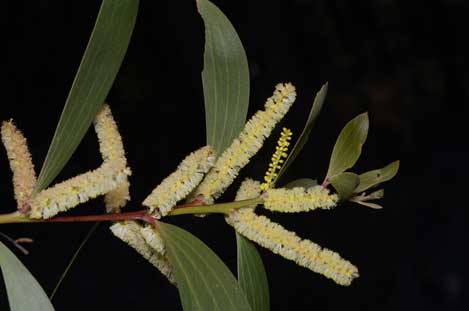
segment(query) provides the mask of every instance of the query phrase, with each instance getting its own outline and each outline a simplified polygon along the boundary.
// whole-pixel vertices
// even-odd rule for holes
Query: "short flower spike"
[[[126,221],[124,222],[120,222],[113,224],[110,228],[114,235],[128,244],[153,265],[164,275],[166,276],[171,283],[175,284],[175,281],[171,265],[167,257],[151,247],[145,240],[141,233],[143,227],[134,221]]]
[[[187,197],[200,182],[204,176],[213,165],[215,157],[213,149],[209,146],[205,146],[189,155],[181,162],[176,170],[161,182],[143,202],[143,205],[149,207],[151,213],[158,215],[164,216],[168,214],[176,204],[179,201]]]
[[[276,124],[282,119],[296,99],[296,92],[294,86],[289,83],[276,85],[273,96],[269,98],[265,104],[265,110],[259,111],[251,117],[240,134],[224,152],[218,159],[214,166],[194,192],[194,195],[203,195],[204,199],[207,204],[213,204],[214,200],[218,198],[234,180],[237,176],[239,172],[260,149],[266,139],[271,133]]]
[[[321,186],[313,186],[313,187],[306,189],[302,187],[297,187],[290,189],[281,188],[279,189],[267,189],[264,195],[264,208],[274,211],[290,213],[297,212],[304,212],[313,210],[318,208],[325,209],[329,209],[336,206],[339,197],[335,194],[330,194],[328,189]]]
[[[241,184],[236,194],[235,201],[247,200],[248,199],[253,199],[260,196],[261,190],[260,184],[259,182],[249,178],[246,178]]]
[[[20,130],[19,131],[11,120],[10,121],[2,123],[1,131],[2,141],[5,146],[13,175],[13,182],[15,198],[17,202],[18,209],[23,209],[27,203],[31,196],[36,184],[36,175],[28,147],[26,138],[23,135]]]
[[[290,142],[292,136],[292,132],[287,128],[283,128],[280,137],[277,142],[276,150],[272,156],[271,162],[264,178],[264,182],[261,186],[261,190],[266,190],[271,187],[276,177],[278,172],[281,168],[285,158],[289,155],[287,153]]]

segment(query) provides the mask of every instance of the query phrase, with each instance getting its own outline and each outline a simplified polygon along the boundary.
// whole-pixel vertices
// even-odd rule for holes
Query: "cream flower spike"
[[[26,138],[23,135],[20,130],[19,131],[11,120],[10,121],[2,123],[1,131],[2,141],[6,149],[10,165],[13,175],[13,182],[15,198],[17,202],[18,209],[24,209],[28,202],[36,185],[36,175],[28,147]]]
[[[287,230],[263,216],[256,215],[252,209],[241,209],[232,213],[226,219],[228,223],[234,227],[236,231],[251,240],[279,255],[315,272],[323,275],[333,280],[340,285],[350,285],[353,279],[358,277],[358,269],[348,261],[343,259],[336,253],[320,246],[308,240],[299,238],[295,233]]]
[[[94,127],[98,138],[100,151],[104,162],[112,162],[116,168],[125,169],[127,165],[127,161],[123,144],[122,139],[119,133],[117,125],[112,115],[110,108],[107,104],[104,104],[102,109],[97,115],[94,121]],[[115,212],[119,212],[121,208],[125,206],[130,199],[130,194],[129,190],[130,184],[127,177],[125,179],[116,189],[106,193],[104,198],[105,202],[106,210],[108,213]]]
[[[131,172],[126,168],[115,167],[112,162],[107,162],[96,169],[69,179],[63,182],[57,184],[40,192],[30,200],[31,213],[30,218],[41,218],[45,219],[50,218],[61,212],[65,211],[98,196],[105,194],[115,189],[127,179]]]
[[[142,203],[145,206],[149,207],[152,214],[164,216],[168,214],[176,204],[179,201],[187,197],[200,182],[204,176],[213,165],[215,157],[213,149],[209,146],[206,146],[188,155],[179,165],[176,171],[175,171],[162,181]]]
[[[265,140],[271,133],[276,124],[282,119],[296,99],[296,92],[294,86],[289,83],[276,85],[273,96],[268,99],[265,104],[265,110],[259,111],[251,117],[240,134],[224,152],[218,159],[214,166],[207,175],[199,186],[194,192],[194,196],[203,194],[206,204],[213,204],[214,200],[218,198],[233,181],[237,176],[239,172],[259,150],[262,146]]]
[[[137,251],[141,255],[159,270],[162,274],[166,276],[171,283],[175,284],[175,281],[171,265],[167,257],[151,247],[145,240],[141,233],[143,227],[134,221],[126,221],[124,222],[120,222],[113,224],[110,228],[114,235],[125,242]]]
[[[290,189],[281,188],[279,189],[267,189],[264,194],[264,208],[274,211],[290,213],[297,212],[304,212],[313,210],[318,208],[325,209],[329,209],[336,206],[339,197],[335,194],[330,194],[328,189],[321,186],[313,186],[313,187],[306,189],[302,187],[297,187]]]

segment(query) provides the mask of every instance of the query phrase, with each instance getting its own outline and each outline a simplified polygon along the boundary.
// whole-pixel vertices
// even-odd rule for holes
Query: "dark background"
[[[298,99],[282,125],[289,125],[298,138],[315,93],[326,80],[330,83],[326,104],[303,152],[283,181],[304,177],[323,178],[336,136],[347,121],[363,111],[370,111],[370,132],[363,154],[354,171],[359,172],[380,167],[397,159],[401,159],[401,169],[397,177],[385,185],[384,210],[373,210],[347,203],[333,210],[291,215],[270,215],[273,219],[299,234],[335,251],[358,266],[361,276],[349,287],[342,287],[261,248],[270,284],[272,310],[463,310],[467,308],[468,289],[467,212],[466,197],[468,146],[466,141],[469,71],[466,22],[469,11],[469,0],[418,1],[398,0],[339,1],[316,0],[266,1],[214,1],[231,20],[238,32],[247,52],[251,73],[251,114],[261,107],[277,82],[290,81],[298,88]],[[119,124],[133,172],[129,210],[138,209],[141,202],[159,181],[171,172],[185,155],[204,144],[205,139],[202,84],[203,26],[193,1],[142,1],[134,33],[126,58],[108,98]],[[0,120],[14,119],[28,139],[36,166],[39,170],[97,14],[100,1],[4,1],[2,13],[5,23],[2,96]],[[76,261],[53,302],[57,310],[181,310],[177,290],[154,268],[135,252],[110,234],[107,224],[101,224]],[[17,254],[49,294],[73,253],[92,224],[16,224],[2,226],[1,231],[15,238],[26,236],[34,239],[28,256]],[[234,233],[219,215],[202,219],[187,216],[168,219],[197,235],[218,253],[234,271],[236,258]],[[99,165],[100,157],[94,132],[90,131],[59,179],[64,179]],[[11,177],[5,152],[0,152],[1,211],[12,211],[15,205],[11,188]],[[241,175],[261,179],[275,142],[270,141]],[[73,210],[75,214],[102,213],[102,198]],[[0,310],[7,310],[5,293],[1,291]],[[223,200],[233,199],[231,190]]]

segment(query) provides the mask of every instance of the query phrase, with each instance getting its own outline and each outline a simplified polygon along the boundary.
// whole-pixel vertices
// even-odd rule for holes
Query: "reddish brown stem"
[[[74,216],[64,216],[56,217],[49,219],[43,220],[40,222],[88,222],[111,221],[136,220],[140,220],[151,223],[155,223],[155,218],[149,214],[148,215],[148,210],[142,210],[140,211],[121,213],[106,214],[96,215]]]

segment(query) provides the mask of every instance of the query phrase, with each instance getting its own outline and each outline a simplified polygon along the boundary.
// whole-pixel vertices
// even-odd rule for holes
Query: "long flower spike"
[[[265,110],[259,111],[251,117],[240,134],[238,138],[234,139],[232,143],[223,153],[218,159],[214,166],[207,175],[197,189],[193,192],[194,196],[203,195],[206,204],[212,204],[226,189],[234,180],[237,176],[239,172],[259,150],[262,146],[265,140],[271,133],[276,124],[279,122],[288,111],[296,97],[296,92],[294,86],[289,83],[277,85],[273,95],[265,102]]]
[[[36,175],[29,150],[27,145],[27,141],[20,130],[19,131],[11,120],[10,121],[2,123],[1,132],[2,141],[6,149],[10,165],[13,175],[13,179],[14,193],[18,208],[20,210],[24,208],[29,200],[36,185]]]
[[[281,188],[277,189],[267,189],[264,195],[264,208],[274,211],[290,213],[297,212],[304,212],[313,210],[318,208],[325,209],[329,209],[336,206],[339,197],[335,194],[330,194],[328,189],[321,186],[314,186],[307,189],[301,187],[297,187],[290,189]]]
[[[145,206],[149,207],[152,214],[164,216],[168,214],[177,202],[187,197],[200,182],[204,176],[213,165],[215,157],[213,149],[209,146],[205,146],[187,156],[179,165],[176,171],[175,171],[162,181],[142,203]]]
[[[145,240],[141,233],[143,227],[134,221],[127,221],[123,222],[114,223],[110,228],[114,235],[125,242],[133,248],[160,271],[164,275],[166,276],[171,283],[175,284],[175,281],[171,265],[167,257],[151,247]]]
[[[104,104],[102,109],[97,115],[94,121],[94,127],[98,138],[100,151],[104,162],[112,162],[115,167],[121,169],[125,169],[127,165],[127,161],[121,136],[119,133],[117,125],[112,115],[110,108],[107,104]],[[104,199],[107,212],[119,212],[121,208],[125,206],[130,199],[130,194],[129,190],[130,184],[127,177],[116,189],[105,194]]]
[[[295,262],[299,265],[330,278],[340,285],[350,285],[353,279],[358,277],[358,269],[348,261],[343,259],[336,253],[327,249],[323,248],[309,240],[299,238],[295,233],[287,230],[263,216],[256,215],[252,209],[241,209],[232,213],[226,219],[228,223],[234,227],[236,231],[253,241],[277,254]]]
[[[57,184],[40,192],[30,200],[31,212],[30,217],[35,218],[41,218],[46,219],[55,216],[57,213],[66,211],[78,205],[98,196],[103,195],[117,188],[120,184],[124,182],[131,173],[127,168],[114,167],[112,162],[107,162],[96,169],[69,179],[63,182]]]

